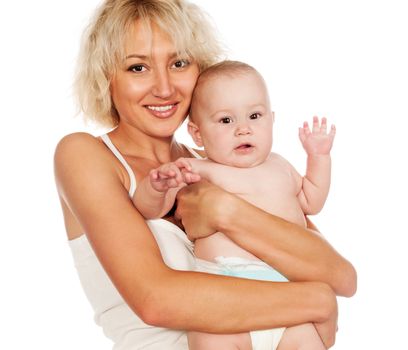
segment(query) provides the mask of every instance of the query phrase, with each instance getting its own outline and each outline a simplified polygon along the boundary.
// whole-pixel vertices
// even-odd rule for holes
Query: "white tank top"
[[[95,255],[85,234],[68,242],[70,246],[76,268],[84,291],[95,312],[95,322],[103,328],[103,333],[114,342],[113,350],[134,350],[138,349],[157,350],[188,350],[187,336],[184,331],[161,328],[147,325],[130,309],[112,283]],[[187,238],[184,232],[177,226],[163,219],[148,220],[147,223],[157,242],[164,260],[169,267],[178,270],[195,270],[195,261],[193,253],[193,245]],[[129,196],[133,197],[136,186],[135,176],[130,167],[106,134],[100,137],[123,165],[129,174],[130,182]],[[194,150],[188,149],[194,157],[201,158]]]

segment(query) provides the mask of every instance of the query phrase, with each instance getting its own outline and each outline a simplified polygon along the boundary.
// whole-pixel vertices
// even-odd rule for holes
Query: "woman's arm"
[[[98,258],[115,286],[131,309],[148,324],[164,327],[216,333],[238,332],[311,322],[316,323],[321,330],[321,335],[328,345],[333,344],[336,325],[337,307],[335,295],[324,283],[305,282],[293,283],[278,283],[246,280],[193,272],[175,271],[165,265],[157,245],[142,216],[134,207],[125,187],[126,175],[114,158],[98,140],[87,134],[77,134],[66,137],[59,143],[55,155],[55,171],[58,190],[63,202],[68,206],[83,228]]]
[[[229,193],[207,182],[201,182],[197,184],[191,185],[180,191],[178,195],[178,207],[176,215],[181,218],[187,233],[191,239],[201,238],[217,231],[222,232],[239,245],[275,268],[286,276],[290,281],[319,281],[328,284],[338,296],[352,296],[356,289],[356,273],[354,267],[338,253],[334,249],[324,238],[314,232],[270,214]]]

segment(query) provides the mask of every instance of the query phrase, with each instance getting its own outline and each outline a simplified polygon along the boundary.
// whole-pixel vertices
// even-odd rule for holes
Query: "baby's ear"
[[[203,147],[202,139],[201,138],[201,134],[199,128],[195,123],[190,120],[189,119],[188,126],[188,131],[195,143],[198,147]]]

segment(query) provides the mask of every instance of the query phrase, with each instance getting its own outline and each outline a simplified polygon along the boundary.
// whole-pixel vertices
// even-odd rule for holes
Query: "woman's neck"
[[[161,164],[173,161],[180,157],[185,156],[185,151],[183,146],[176,142],[174,136],[161,138],[148,135],[136,129],[127,128],[119,126],[112,131],[109,135],[115,145],[124,156],[142,158]]]

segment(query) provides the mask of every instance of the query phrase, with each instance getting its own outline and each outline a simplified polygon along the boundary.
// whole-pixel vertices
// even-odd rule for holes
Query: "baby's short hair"
[[[194,120],[194,106],[197,101],[197,97],[200,92],[201,87],[207,82],[213,79],[225,76],[232,78],[237,76],[249,73],[254,73],[260,75],[258,71],[252,66],[244,62],[231,60],[225,60],[210,66],[201,72],[198,79],[193,93],[190,111],[189,116],[191,120]]]
[[[205,80],[221,76],[222,75],[226,75],[232,77],[236,76],[238,74],[246,73],[251,72],[259,74],[257,70],[252,66],[244,62],[238,61],[229,60],[225,60],[210,66],[202,71],[197,81],[198,86],[200,82],[204,82]]]

